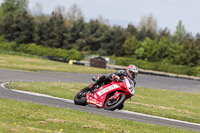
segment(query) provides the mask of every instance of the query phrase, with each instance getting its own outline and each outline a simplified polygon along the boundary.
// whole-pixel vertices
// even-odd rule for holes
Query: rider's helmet
[[[129,65],[127,69],[128,77],[132,79],[133,79],[137,76],[138,72],[138,68],[134,65]]]

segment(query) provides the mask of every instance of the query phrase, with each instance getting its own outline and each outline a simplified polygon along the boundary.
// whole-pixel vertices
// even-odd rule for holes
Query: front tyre
[[[124,106],[124,104],[122,104],[118,109],[118,110],[122,110]]]
[[[89,87],[87,87],[81,90],[76,94],[74,98],[74,102],[76,105],[80,105],[85,106],[87,103],[86,98],[86,94],[89,90]]]
[[[126,95],[125,94],[121,94],[114,100],[115,99],[110,99],[110,98],[106,101],[104,105],[104,109],[109,110],[122,109],[123,107],[123,103],[124,103],[126,99]]]

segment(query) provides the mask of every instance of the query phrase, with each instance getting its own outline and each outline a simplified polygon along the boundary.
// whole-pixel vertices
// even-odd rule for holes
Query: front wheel
[[[80,105],[85,106],[87,103],[86,98],[86,94],[89,90],[89,87],[87,87],[81,90],[76,94],[74,98],[74,102],[76,105]]]
[[[123,103],[124,103],[126,99],[126,95],[125,94],[121,94],[114,100],[113,98],[109,98],[105,103],[104,105],[104,109],[109,110],[122,109],[123,107]]]

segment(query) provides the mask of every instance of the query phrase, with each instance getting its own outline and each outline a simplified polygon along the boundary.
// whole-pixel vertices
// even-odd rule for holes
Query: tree
[[[181,58],[182,62],[181,64],[183,65],[194,66],[198,64],[198,61],[200,57],[198,49],[196,45],[195,46],[195,42],[191,37],[187,36],[182,40],[181,46],[182,45],[183,48],[181,52]]]
[[[47,20],[39,20],[41,21],[36,21],[35,27],[34,30],[34,42],[39,45],[41,45],[41,44],[45,46],[46,46],[45,43],[45,32],[47,29],[46,30],[47,26],[46,27],[47,23]]]
[[[15,14],[13,15],[17,15],[19,13],[23,13],[27,12],[28,6],[28,1],[26,0],[4,0],[4,1],[1,5],[0,9],[5,17],[7,15],[10,13]]]
[[[102,37],[101,50],[104,50],[104,54],[109,55],[121,56],[124,55],[124,51],[122,50],[122,46],[126,38],[125,30],[119,26],[113,26],[115,27],[111,27],[113,28],[105,32],[103,36]]]
[[[148,14],[150,15],[144,16],[142,17],[140,21],[139,26],[138,25],[139,30],[142,30],[144,28],[148,30],[153,33],[156,33],[157,31],[157,21],[154,17],[153,14]]]
[[[13,14],[11,13],[9,13],[6,17],[3,22],[2,29],[3,29],[3,33],[4,33],[7,40],[10,41],[14,41],[15,39],[15,35],[14,34],[16,31],[15,19]]]
[[[200,49],[200,34],[199,32],[196,36],[195,43],[196,46],[199,51]]]
[[[109,25],[109,23],[108,19],[104,19],[102,15],[101,15],[96,19],[100,24],[105,25]]]
[[[80,49],[80,47],[76,45],[78,44],[78,45],[80,44],[81,46],[81,43],[85,44],[85,40],[83,40],[84,36],[86,35],[85,30],[85,25],[86,25],[84,21],[84,17],[82,12],[80,8],[79,9],[78,5],[74,4],[75,5],[72,5],[66,14],[66,24],[68,27],[68,31],[69,31],[66,35],[68,43],[68,45],[65,45],[64,48],[69,49],[73,48]]]
[[[55,13],[60,14],[63,16],[65,15],[65,7],[63,6],[56,6],[54,10]]]
[[[143,27],[137,34],[136,36],[139,41],[144,41],[146,37],[147,38],[154,39],[156,38],[156,34],[150,30],[145,27]]]
[[[161,39],[160,37],[160,41],[159,39],[156,46],[158,51],[157,52],[158,60],[161,61],[165,63],[170,63],[168,62],[164,62],[166,61],[164,60],[170,56],[174,56],[170,54],[173,54],[168,51],[171,47],[171,43],[170,39],[166,37],[162,37]]]
[[[140,59],[143,59],[149,61],[159,61],[160,59],[160,53],[159,49],[160,49],[156,39],[152,40],[150,38],[146,38],[144,42],[142,44],[141,42],[141,47],[138,49],[137,49],[135,53],[136,53],[136,57]]]
[[[67,32],[67,28],[66,28],[63,16],[60,14],[55,13],[53,12],[50,18],[47,22],[44,27],[44,31],[38,33],[42,33],[43,34],[42,37],[43,41],[41,41],[43,45],[54,48],[58,48],[62,47],[67,44],[65,34]]]
[[[150,14],[146,16],[144,16],[142,17],[139,24],[138,29],[139,31],[137,35],[137,39],[141,41],[144,41],[145,38],[148,37],[152,39],[154,39],[156,37],[157,31],[157,20],[152,16],[154,15]]]
[[[139,47],[140,43],[135,36],[132,36],[129,34],[126,39],[123,45],[123,48],[126,55],[130,56],[134,54],[136,49]]]
[[[42,11],[43,13],[43,7],[41,3],[39,2],[38,2],[34,5],[33,10],[32,12],[34,16],[39,16],[43,14]]]
[[[14,35],[15,39],[14,41],[16,41],[18,43],[25,43],[25,44],[33,42],[34,27],[35,25],[33,18],[28,13],[24,13],[22,14],[18,14],[15,19],[16,31],[14,32],[15,36]]]
[[[48,20],[48,16],[44,14],[43,13],[43,7],[41,3],[36,3],[34,7],[33,6],[33,11],[31,12],[34,18],[34,21],[38,24],[44,23],[44,22]]]
[[[176,30],[174,34],[174,41],[179,42],[177,43],[181,43],[182,40],[186,35],[187,34],[184,26],[182,23],[181,19],[178,23],[177,27],[176,25]]]
[[[137,31],[138,32],[136,27],[132,24],[128,24],[128,26],[126,30],[127,33],[128,31],[128,34],[133,35],[137,35]]]
[[[66,15],[67,21],[67,25],[72,26],[73,23],[80,20],[84,20],[84,17],[82,12],[78,5],[75,4],[71,6]]]
[[[9,22],[6,24],[2,24],[5,22],[4,19],[11,14],[12,14],[14,18],[17,14],[22,14],[26,12],[27,12],[28,2],[27,0],[3,0],[3,1],[0,7],[0,35],[4,34],[3,32],[5,28],[4,26],[8,24]],[[9,32],[8,30],[7,34]],[[6,37],[9,38],[11,37]],[[7,19],[6,21],[8,21]],[[11,28],[10,29],[11,31]]]
[[[159,41],[162,37],[172,38],[171,37],[170,31],[167,27],[163,29],[159,29],[157,37]]]
[[[4,34],[3,33],[3,20],[4,22],[3,17],[3,13],[0,7],[0,35]]]
[[[72,26],[73,27],[68,27],[69,29],[69,34],[67,36],[68,38],[67,39],[69,43],[70,44],[66,47],[65,45],[65,48],[70,49],[74,47],[76,47],[76,43],[79,39],[83,39],[86,34],[84,31],[85,29],[85,23],[83,19],[79,19],[79,20],[74,22]]]
[[[182,64],[181,55],[182,50],[182,46],[181,46],[176,42],[168,44],[168,46],[165,52],[166,57],[162,60],[163,63],[172,64],[180,65]]]
[[[10,14],[6,16],[3,27],[4,29],[4,33],[6,37],[7,40],[8,38],[8,41],[16,41],[18,43],[28,43],[33,42],[33,35],[35,23],[34,22],[32,16],[31,16],[25,12],[26,13],[21,14],[17,14],[15,18],[14,15],[10,13]]]
[[[84,29],[84,34],[85,46],[84,46],[80,44],[79,46],[83,47],[81,49],[92,51],[98,51],[96,50],[100,49],[102,38],[102,37],[104,33],[108,27],[109,26],[107,26],[103,23],[97,19],[95,20],[90,20],[90,22],[86,24],[85,28]]]

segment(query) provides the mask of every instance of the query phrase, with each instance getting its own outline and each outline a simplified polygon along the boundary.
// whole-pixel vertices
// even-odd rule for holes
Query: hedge
[[[4,42],[0,41],[0,49],[1,49],[9,51],[14,51],[19,52],[26,53],[34,55],[43,56],[53,56],[58,58],[67,59],[78,60],[82,60],[84,57],[82,53],[73,49],[71,50],[67,50],[55,48],[44,47],[44,46],[33,44],[35,43],[29,44],[24,44],[18,45],[14,42]]]
[[[114,57],[114,58],[116,61],[116,65],[128,66],[129,64],[133,64],[137,66],[139,68],[151,70],[153,70],[165,72],[180,74],[196,76],[200,76],[200,66],[195,67],[191,67],[179,65],[177,65],[163,64],[159,62],[148,62],[143,60],[139,60],[134,58],[124,57]]]

